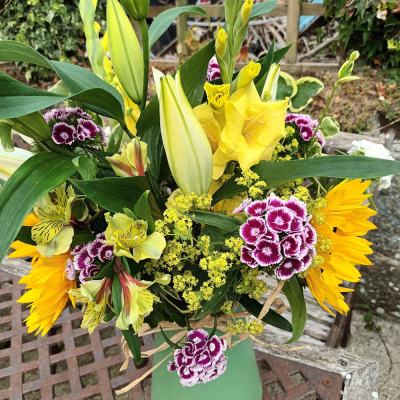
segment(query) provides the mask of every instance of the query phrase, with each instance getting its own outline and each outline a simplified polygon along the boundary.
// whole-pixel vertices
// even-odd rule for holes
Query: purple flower
[[[286,202],[279,197],[274,194],[276,193],[271,193],[267,200],[268,206],[268,210],[270,210],[276,208],[285,206]]]
[[[323,138],[322,134],[320,130],[319,129],[316,133],[316,136],[318,141],[322,148],[323,147],[324,147],[326,143],[324,138]]]
[[[310,247],[315,245],[317,241],[317,234],[314,228],[308,223],[307,223],[304,228],[303,235],[305,243]]]
[[[106,262],[106,260],[112,260],[114,257],[114,246],[108,245],[103,245],[99,250],[98,254],[98,258],[99,258],[101,262]]]
[[[98,274],[98,272],[101,270],[95,265],[93,264],[86,267],[82,270],[81,270],[79,278],[80,282],[83,283],[87,282],[87,278],[91,278]]]
[[[302,270],[307,270],[310,266],[312,263],[312,256],[310,254],[306,254],[306,256],[300,261],[302,261],[304,265],[304,269]]]
[[[167,370],[170,372],[176,371],[177,368],[175,363],[170,361],[169,365],[167,366]]]
[[[81,118],[82,119],[78,119],[78,127],[77,129],[84,133],[86,138],[92,140],[93,140],[96,135],[99,131],[99,127],[91,121],[90,120],[86,120]]]
[[[212,358],[216,358],[220,356],[222,353],[223,352],[222,347],[223,347],[221,341],[218,337],[219,336],[214,335],[207,343],[207,347],[210,355]]]
[[[285,119],[285,122],[288,123],[294,122],[298,117],[298,115],[296,114],[288,114]]]
[[[258,261],[259,265],[263,266],[267,266],[278,263],[282,260],[282,256],[280,250],[280,245],[275,242],[263,239],[261,239],[257,244],[253,254],[255,259]]]
[[[307,126],[312,122],[311,118],[307,115],[301,115],[301,113],[295,121],[298,127]]]
[[[303,140],[308,141],[312,139],[313,135],[313,129],[308,125],[304,125],[300,127],[300,130],[299,134],[302,138]]]
[[[268,209],[268,202],[264,200],[262,201],[256,201],[247,206],[246,210],[246,213],[254,217],[259,217],[263,216],[267,213]]]
[[[248,243],[252,244],[256,243],[259,238],[264,235],[267,231],[265,224],[265,222],[262,218],[254,217],[250,217],[244,225],[241,226],[240,231],[240,236]]]
[[[301,261],[297,259],[293,258],[287,258],[275,269],[275,273],[278,279],[284,280],[289,278],[296,273],[298,273],[304,270],[304,263]]]
[[[242,246],[241,249],[241,255],[240,259],[241,261],[249,266],[254,268],[258,266],[258,264],[254,257],[253,258],[253,254],[255,247],[251,245],[246,245],[248,246]]]
[[[70,254],[74,256],[79,254],[82,250],[86,248],[86,246],[82,244],[80,245],[79,245],[75,247],[74,248]]]
[[[293,196],[292,195],[286,203],[285,206],[294,212],[296,217],[300,218],[304,220],[306,218],[307,214],[307,205],[302,201],[300,201],[297,197]]]
[[[72,125],[68,125],[65,123],[61,122],[55,124],[53,129],[52,134],[53,141],[57,144],[70,144],[74,142],[74,137],[75,129]]]
[[[185,359],[184,355],[182,354],[182,350],[180,349],[176,349],[174,353],[174,359],[177,366],[178,367],[180,367],[184,365]]]
[[[81,125],[79,125],[74,135],[75,139],[83,142],[84,141],[86,140],[86,133]]]
[[[252,200],[250,199],[245,199],[241,204],[241,205],[234,209],[233,214],[238,214],[244,212],[247,206],[252,203]]]
[[[103,240],[99,240],[97,239],[92,242],[88,244],[87,249],[88,254],[92,257],[94,258],[98,257],[99,253],[100,250],[103,245]]]
[[[288,233],[295,233],[302,232],[304,227],[303,222],[305,222],[301,219],[296,217],[292,220]]]
[[[281,245],[285,256],[288,257],[293,257],[298,256],[302,242],[300,235],[292,235],[290,236],[286,236],[286,237],[282,239]]]
[[[195,343],[208,339],[208,334],[205,330],[201,329],[196,329],[196,330],[189,331],[187,336],[190,341]]]
[[[105,240],[105,232],[103,232],[96,235],[97,240],[98,239],[101,240]]]
[[[76,272],[74,268],[73,263],[71,259],[68,259],[67,263],[65,267],[66,277],[68,280],[73,281],[76,279]]]
[[[209,82],[216,79],[221,78],[220,69],[217,60],[215,56],[213,56],[210,61],[208,66],[207,73],[207,82]]]
[[[89,255],[87,249],[86,249],[82,251],[76,256],[75,256],[73,264],[75,269],[80,271],[82,270],[93,263],[94,259],[94,258]]]
[[[268,211],[266,216],[266,220],[268,228],[276,232],[289,231],[291,223],[294,217],[294,212],[289,209],[285,207],[279,207]]]

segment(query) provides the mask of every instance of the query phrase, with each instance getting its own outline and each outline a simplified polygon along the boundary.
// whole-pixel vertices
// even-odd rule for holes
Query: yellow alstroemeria
[[[242,69],[236,84],[238,88],[225,103],[224,109],[225,125],[221,130],[217,151],[213,151],[213,179],[218,179],[224,172],[226,164],[230,161],[238,161],[243,171],[247,171],[251,167],[257,164],[262,160],[270,160],[273,150],[281,138],[285,136],[285,117],[288,104],[288,100],[272,102],[262,102],[253,81],[254,77],[259,73],[259,67],[252,63]],[[215,127],[214,119],[215,115],[203,113],[203,119],[199,118],[206,131],[206,126]],[[217,138],[218,134],[214,127],[213,135],[207,134],[208,137]]]
[[[88,329],[89,333],[92,334],[94,330],[103,319],[107,305],[111,306],[111,300],[112,280],[108,278],[104,278],[100,280],[92,280],[81,285],[80,288],[67,291],[75,300],[75,301],[84,305],[82,311],[84,314],[81,326],[82,329]]]
[[[32,238],[37,244],[37,249],[40,254],[46,256],[47,258],[67,252],[69,250],[74,234],[74,230],[70,223],[72,214],[71,207],[76,198],[73,188],[69,186],[66,192],[66,183],[51,191],[45,196],[35,205],[34,210],[39,220],[32,228]]]
[[[129,143],[124,142],[122,146],[121,153],[107,158],[117,176],[124,177],[141,176],[145,176],[145,173],[151,163],[147,155],[147,144],[141,141],[140,138],[136,137]]]
[[[32,153],[26,150],[15,148],[13,152],[6,151],[0,147],[0,179],[6,181],[21,165],[23,163],[33,155]]]
[[[153,310],[153,303],[159,301],[158,297],[152,294],[148,289],[153,283],[159,283],[163,285],[169,284],[170,280],[170,275],[165,275],[153,282],[142,281],[138,281],[125,271],[125,270],[118,259],[114,267],[122,287],[121,299],[122,301],[122,309],[117,319],[116,326],[122,330],[128,330],[131,324],[136,333],[140,330],[145,316],[149,315]]]
[[[208,193],[212,178],[212,153],[209,141],[184,92],[181,83],[179,70],[177,71],[175,80],[169,75],[165,77],[161,72],[153,69],[160,106],[160,121],[162,138],[168,161],[172,174],[176,182],[184,194],[193,192],[199,195]]]
[[[106,212],[105,216],[108,226],[105,232],[105,243],[114,246],[114,254],[118,256],[125,256],[133,259],[137,262],[148,258],[155,259],[159,259],[166,245],[165,239],[163,235],[157,232],[147,235],[147,229],[148,225],[146,221],[140,220],[135,220],[121,213],[117,213],[113,216]]]

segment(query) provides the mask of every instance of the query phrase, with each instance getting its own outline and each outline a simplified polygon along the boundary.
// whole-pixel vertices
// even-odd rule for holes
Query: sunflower
[[[20,303],[31,303],[29,317],[25,320],[29,333],[37,330],[36,335],[41,331],[43,337],[51,328],[63,311],[69,299],[75,308],[75,301],[73,296],[66,293],[70,290],[76,288],[76,281],[71,281],[66,278],[65,267],[70,257],[69,252],[52,257],[48,259],[38,253],[36,246],[23,243],[19,241],[16,241],[10,246],[16,250],[8,258],[28,257],[32,257],[32,269],[28,275],[22,278],[19,282],[21,284],[26,284],[26,289],[30,289],[17,301]]]
[[[377,213],[363,202],[373,195],[364,194],[372,181],[351,180],[345,180],[329,191],[325,198],[316,200],[311,223],[318,234],[317,255],[314,259],[314,268],[309,268],[306,278],[308,286],[313,295],[324,309],[332,313],[325,304],[329,304],[340,313],[346,312],[350,309],[345,302],[342,293],[352,290],[341,286],[344,280],[357,283],[360,279],[361,275],[355,266],[359,264],[364,265],[373,265],[366,256],[373,253],[370,247],[372,243],[361,237],[367,234],[369,230],[376,229],[375,225],[367,219]]]

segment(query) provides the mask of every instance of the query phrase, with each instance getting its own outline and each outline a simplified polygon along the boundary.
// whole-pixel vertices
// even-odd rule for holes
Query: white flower
[[[14,152],[8,152],[4,150],[4,149],[0,147],[0,179],[6,181],[20,166],[24,162],[33,155],[30,151],[24,150],[16,147]]]
[[[370,157],[389,160],[395,160],[391,155],[390,151],[381,144],[374,143],[370,141],[366,140],[361,140],[359,141],[352,141],[353,146],[348,152],[349,155],[362,156]],[[383,177],[376,179],[379,183],[379,190],[383,189],[387,189],[391,184],[391,180],[393,175]]]

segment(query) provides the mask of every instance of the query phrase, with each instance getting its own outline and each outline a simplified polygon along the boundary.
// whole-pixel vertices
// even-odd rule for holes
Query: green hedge
[[[0,15],[0,39],[5,40],[16,40],[29,45],[50,59],[72,62],[75,59],[80,62],[84,61],[85,44],[81,21],[78,8],[79,0],[26,0],[22,1],[13,1],[9,3]],[[42,68],[29,65],[21,65],[20,67],[24,73],[27,80],[50,79],[54,77],[53,72]],[[106,0],[99,0],[97,11],[99,19],[105,20],[105,10]]]
[[[400,63],[400,38],[398,34],[400,30],[400,14],[397,2],[391,1],[384,2],[380,0],[358,0],[354,1],[342,0],[324,0],[324,4],[327,16],[335,18],[339,25],[339,44],[343,45],[350,51],[356,50],[360,51],[361,55],[371,63],[380,66],[381,63],[383,67],[397,67]]]

